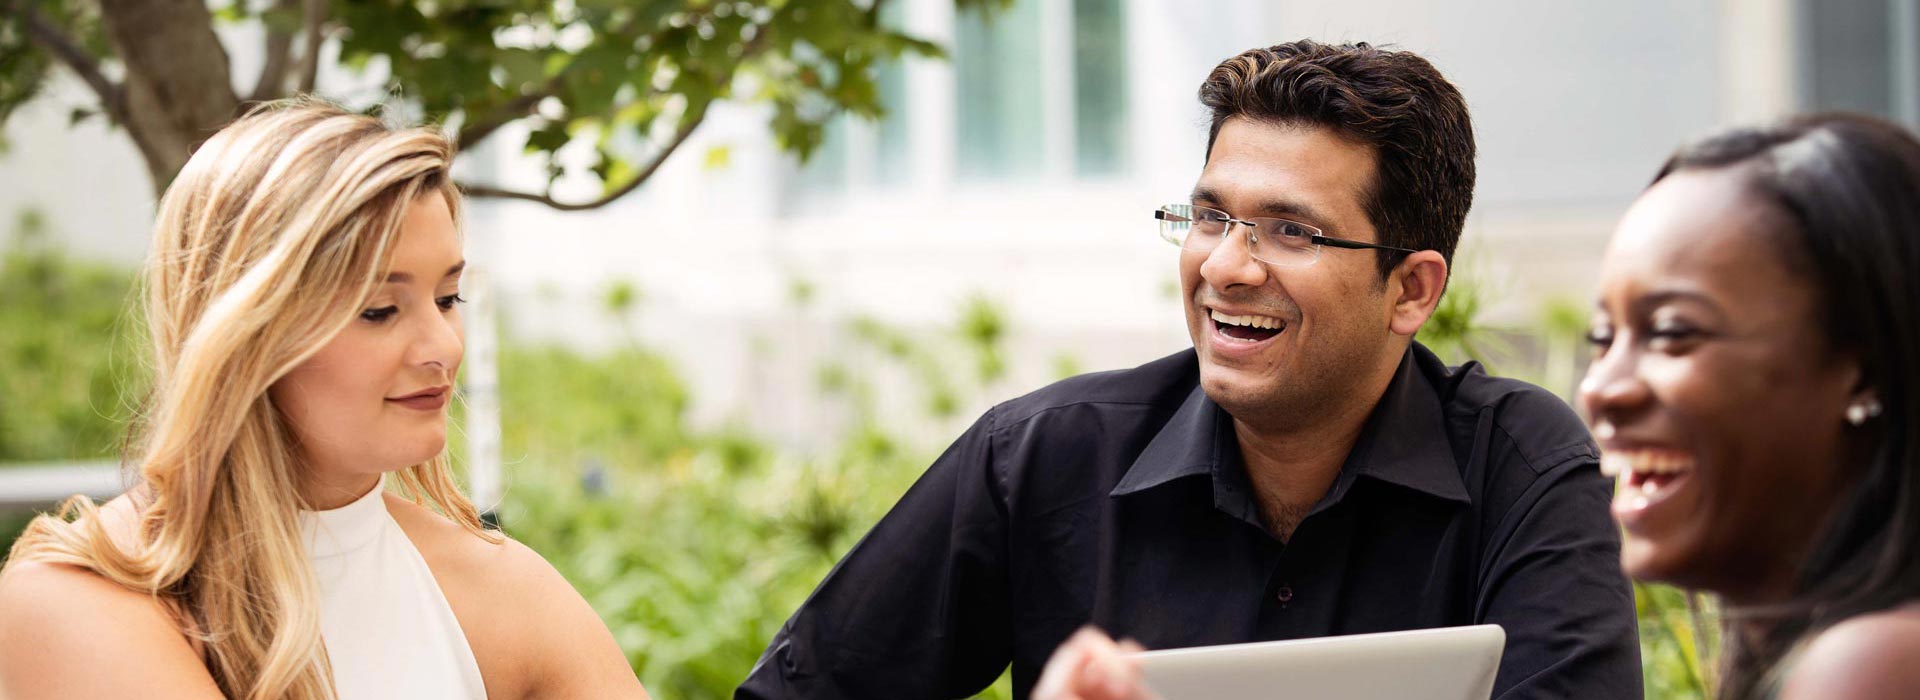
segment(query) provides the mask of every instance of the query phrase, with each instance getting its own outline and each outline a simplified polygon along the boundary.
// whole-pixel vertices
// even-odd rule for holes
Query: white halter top
[[[300,512],[300,525],[320,593],[322,633],[340,700],[483,700],[487,697],[478,665],[465,636],[426,562],[387,510],[382,483],[352,503],[334,510]]]

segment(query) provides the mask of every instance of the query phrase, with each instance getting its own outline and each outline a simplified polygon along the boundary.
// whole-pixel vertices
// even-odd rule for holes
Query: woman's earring
[[[1845,411],[1846,420],[1852,425],[1857,427],[1862,426],[1869,420],[1880,415],[1882,411],[1882,407],[1877,398],[1869,397],[1850,404]]]

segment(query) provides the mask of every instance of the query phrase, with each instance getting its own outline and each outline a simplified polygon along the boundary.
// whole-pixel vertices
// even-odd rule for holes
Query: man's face
[[[1181,251],[1180,268],[1189,331],[1199,356],[1201,383],[1208,396],[1242,421],[1289,424],[1313,421],[1316,412],[1353,401],[1356,388],[1371,382],[1386,353],[1398,351],[1389,327],[1390,308],[1373,251],[1325,248],[1310,267],[1277,267],[1250,257],[1243,227],[1236,226],[1213,251]],[[1319,227],[1326,236],[1377,243],[1378,238],[1362,207],[1375,173],[1374,151],[1319,126],[1278,125],[1234,116],[1221,125],[1191,203],[1220,210],[1235,218],[1280,217]],[[1261,328],[1250,328],[1222,317],[1259,317]]]

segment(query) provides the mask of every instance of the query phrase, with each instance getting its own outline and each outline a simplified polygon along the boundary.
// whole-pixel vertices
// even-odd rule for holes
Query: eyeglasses
[[[1267,218],[1236,219],[1219,210],[1186,204],[1171,204],[1158,208],[1153,215],[1159,222],[1159,237],[1186,250],[1204,253],[1211,252],[1225,239],[1234,224],[1241,225],[1252,258],[1280,267],[1306,267],[1317,263],[1322,246],[1352,249],[1378,249],[1407,255],[1417,251],[1409,249],[1324,236],[1319,228],[1287,219]]]

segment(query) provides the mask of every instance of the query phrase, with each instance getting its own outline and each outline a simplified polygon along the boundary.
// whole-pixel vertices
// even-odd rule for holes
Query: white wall
[[[7,246],[20,212],[33,207],[46,215],[50,229],[64,247],[78,255],[133,265],[146,255],[152,217],[153,189],[136,148],[120,129],[108,127],[104,118],[97,117],[69,127],[71,110],[93,104],[91,91],[64,73],[43,96],[17,110],[4,126],[8,149],[0,155],[0,233],[0,247]]]

